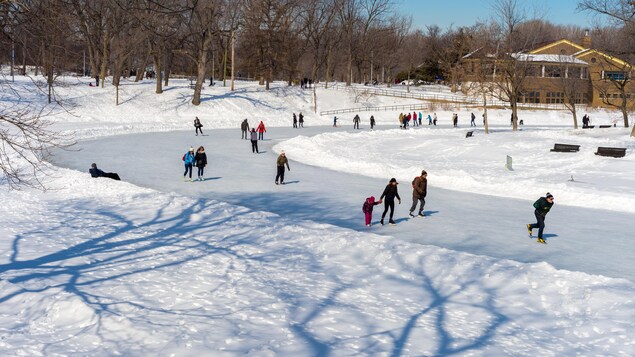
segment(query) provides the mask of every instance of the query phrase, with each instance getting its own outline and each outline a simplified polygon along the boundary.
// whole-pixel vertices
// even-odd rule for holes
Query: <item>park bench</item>
[[[599,128],[608,128],[612,127],[612,125],[600,125]]]
[[[584,126],[581,128],[586,129],[591,129],[595,127],[594,125],[590,125],[588,126]]]
[[[561,144],[555,143],[553,149],[550,150],[553,152],[578,152],[580,147],[580,145]]]
[[[624,157],[626,153],[626,148],[603,147],[598,147],[597,151],[594,155],[604,156],[608,156],[617,158]]]
[[[466,136],[465,136],[466,138],[474,136],[473,135],[473,131],[468,131],[467,133],[466,131]]]

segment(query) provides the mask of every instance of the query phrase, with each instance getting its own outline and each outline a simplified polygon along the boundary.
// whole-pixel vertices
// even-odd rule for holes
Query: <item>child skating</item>
[[[374,206],[382,203],[382,199],[376,202],[374,196],[369,196],[371,197],[368,197],[363,205],[362,210],[364,212],[365,216],[365,226],[370,227],[371,225],[373,208]]]

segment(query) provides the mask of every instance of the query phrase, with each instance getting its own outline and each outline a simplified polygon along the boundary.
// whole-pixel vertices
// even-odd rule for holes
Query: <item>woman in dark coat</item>
[[[397,198],[400,205],[401,201],[398,191],[397,187],[398,183],[395,178],[391,178],[390,182],[386,187],[379,200],[383,200],[385,208],[382,215],[380,223],[384,226],[384,218],[389,208],[390,210],[389,223],[394,225],[395,223],[393,219],[394,209],[394,199]]]
[[[204,169],[207,164],[207,159],[205,151],[203,146],[200,146],[197,150],[197,151],[194,158],[195,165],[197,166],[198,170],[198,178],[199,182],[204,180],[203,175],[204,177]]]

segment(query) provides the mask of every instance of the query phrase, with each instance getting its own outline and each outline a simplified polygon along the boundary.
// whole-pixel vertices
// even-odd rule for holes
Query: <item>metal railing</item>
[[[352,113],[372,111],[376,112],[379,111],[400,111],[423,110],[430,110],[432,106],[431,103],[419,103],[421,104],[401,105],[397,105],[374,107],[360,107],[339,109],[329,110],[320,112],[320,115],[327,115],[348,113]]]

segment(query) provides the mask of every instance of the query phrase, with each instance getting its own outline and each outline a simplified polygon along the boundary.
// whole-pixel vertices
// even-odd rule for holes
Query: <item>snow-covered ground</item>
[[[275,126],[290,126],[290,112],[304,111],[308,127],[332,122],[310,113],[310,93],[281,85],[269,94],[249,83],[233,95],[217,87],[205,89],[206,99],[199,108],[188,105],[188,86],[170,87],[161,97],[151,93],[152,84],[129,84],[124,90],[128,100],[115,108],[113,90],[71,84],[58,90],[74,107],[71,114],[59,111],[55,118],[58,129],[77,130],[79,138],[92,139],[108,135],[190,129],[182,132],[120,136],[79,143],[82,151],[62,153],[52,161],[81,170],[60,168],[49,181],[50,192],[0,190],[0,244],[4,253],[0,266],[0,350],[3,355],[188,356],[273,355],[597,355],[630,356],[635,354],[635,287],[631,273],[591,275],[594,266],[631,266],[633,220],[632,141],[625,130],[583,132],[563,129],[570,124],[566,113],[523,112],[527,128],[519,133],[507,133],[508,111],[491,112],[495,134],[464,139],[464,131],[442,127],[433,129],[345,132],[340,128],[322,127],[296,131],[310,134],[296,139],[292,129],[276,131]],[[429,218],[408,221],[402,203],[397,227],[361,228],[361,204],[366,196],[379,193],[390,176],[400,177],[403,202],[409,204],[408,181],[424,167],[430,172]],[[522,225],[531,218],[531,201],[548,189],[555,193],[557,204],[547,220],[548,246],[538,245],[526,238]],[[205,145],[210,159],[207,182],[181,182],[181,154],[190,146]],[[253,123],[262,116],[270,127],[260,155],[249,153],[249,143],[239,141],[239,131],[208,131],[212,128],[236,127],[245,116]],[[273,159],[284,148],[291,159],[290,186],[273,186]],[[340,92],[318,91],[319,108],[355,106],[353,98]],[[591,148],[600,143],[628,146],[628,156],[622,159],[595,158]],[[118,171],[126,182],[90,178],[84,171],[93,160],[109,171]],[[555,139],[583,145],[580,153],[568,155],[548,152]],[[195,138],[190,125],[195,114],[202,118],[207,136]],[[515,172],[505,172],[503,155],[514,155]],[[394,123],[396,113],[376,113],[379,123]],[[614,197],[615,204],[600,198],[596,207],[576,198]],[[560,255],[568,270],[558,270],[541,260],[555,262]],[[447,238],[456,249],[439,248],[433,241]],[[601,112],[592,114],[595,123],[613,120]],[[566,253],[575,249],[576,239],[584,248],[580,255]],[[487,246],[491,238],[508,243]],[[374,98],[389,105],[398,99]],[[531,169],[531,159],[543,162]],[[524,250],[530,258],[517,260]],[[576,183],[565,182],[572,173]]]

